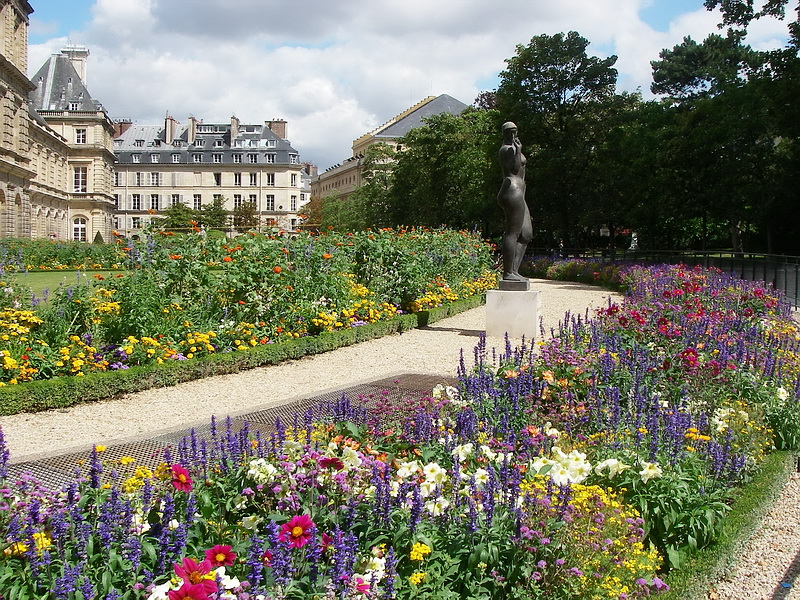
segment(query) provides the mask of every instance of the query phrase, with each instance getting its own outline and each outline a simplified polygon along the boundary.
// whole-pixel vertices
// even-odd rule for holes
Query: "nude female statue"
[[[532,238],[532,223],[525,197],[526,188],[525,171],[526,158],[522,153],[521,144],[517,136],[517,126],[511,122],[507,122],[502,125],[503,142],[498,152],[498,156],[504,178],[497,199],[505,214],[505,230],[502,243],[503,269],[503,280],[510,281],[528,282],[527,278],[519,274],[519,268],[528,245]]]

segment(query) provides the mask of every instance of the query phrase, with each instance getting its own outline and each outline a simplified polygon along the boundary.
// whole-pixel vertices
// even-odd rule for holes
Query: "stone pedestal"
[[[507,333],[510,338],[524,338],[530,342],[535,339],[539,326],[539,317],[540,291],[520,291],[488,290],[486,297],[486,337],[504,337]]]

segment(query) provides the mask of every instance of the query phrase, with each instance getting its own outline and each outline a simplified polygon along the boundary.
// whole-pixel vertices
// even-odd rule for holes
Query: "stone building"
[[[189,116],[187,124],[180,124],[171,116],[167,115],[163,125],[137,125],[125,120],[116,122],[117,132],[114,142],[114,151],[117,159],[114,186],[118,230],[130,233],[157,217],[171,204],[182,203],[195,210],[212,203],[215,197],[221,198],[226,211],[232,211],[246,203],[254,205],[259,227],[276,226],[289,231],[296,230],[300,219],[298,210],[309,200],[310,184],[309,166],[301,163],[299,155],[287,139],[287,123],[280,119],[255,125],[241,124],[234,115],[228,123],[209,124]]]
[[[111,134],[113,126],[101,105],[91,97],[85,87],[85,62],[88,52],[85,48],[71,47],[50,58],[31,81],[27,77],[28,48],[27,39],[28,17],[34,10],[26,0],[0,0],[0,111],[2,115],[2,131],[0,135],[0,237],[92,240],[98,235],[109,240],[113,224],[113,199],[111,192],[113,161]]]

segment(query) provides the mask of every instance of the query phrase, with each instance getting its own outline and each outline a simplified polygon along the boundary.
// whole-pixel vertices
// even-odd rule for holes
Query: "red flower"
[[[370,584],[364,581],[365,580],[361,577],[356,576],[355,579],[355,586],[356,590],[360,593],[365,594],[370,591]]]
[[[226,256],[222,258],[223,262],[232,262],[232,257],[228,256]]]
[[[282,272],[282,268],[279,266],[275,266],[273,269],[273,273],[278,274],[279,274]]]
[[[318,463],[321,468],[332,468],[337,471],[338,471],[344,468],[344,465],[341,459],[334,457],[322,457]]]
[[[171,466],[172,474],[172,484],[175,489],[180,491],[187,492],[191,491],[193,482],[188,471],[179,464],[176,464]]]
[[[168,591],[168,600],[180,600],[184,599],[197,600],[209,600],[209,593],[202,584],[191,584],[185,583],[177,590],[172,590]]]
[[[209,561],[214,568],[221,566],[228,566],[233,565],[237,557],[235,553],[231,551],[231,545],[215,545],[212,549],[206,550],[205,555],[207,561]]]
[[[265,550],[262,554],[261,556],[261,560],[262,564],[266,567],[270,567],[271,565],[272,558],[272,554],[269,550]]]
[[[281,531],[279,535],[279,539],[286,542],[291,546],[295,548],[300,548],[309,542],[311,537],[311,529],[316,527],[308,515],[299,515],[294,517],[287,523],[281,526]]]
[[[188,593],[196,593],[201,589],[206,595],[191,595],[177,596],[177,598],[201,598],[205,600],[208,595],[217,591],[217,585],[214,577],[209,578],[209,575],[213,569],[210,560],[205,560],[199,563],[190,558],[184,558],[181,564],[174,564],[174,571],[185,583],[178,592],[186,588]]]

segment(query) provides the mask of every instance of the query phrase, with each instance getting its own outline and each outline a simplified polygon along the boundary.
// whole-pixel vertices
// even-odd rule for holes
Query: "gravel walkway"
[[[481,332],[485,330],[485,307],[480,307],[422,328],[295,361],[133,394],[118,399],[40,413],[0,417],[0,423],[14,463],[88,449],[94,444],[111,445],[189,426],[207,424],[212,416],[238,415],[370,381],[408,373],[454,376],[462,350],[469,365],[474,347]],[[794,579],[800,570],[800,476],[794,474],[759,531],[750,540],[736,568],[708,596],[714,600],[800,600]],[[532,289],[541,291],[540,318],[546,333],[557,326],[567,311],[577,316],[606,305],[615,294],[593,287],[572,283],[532,280]],[[503,340],[489,339],[488,344],[502,348]]]

